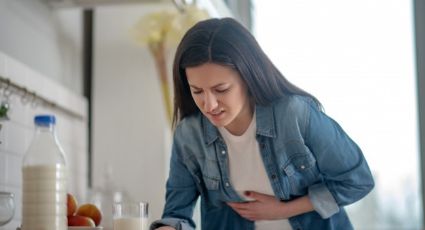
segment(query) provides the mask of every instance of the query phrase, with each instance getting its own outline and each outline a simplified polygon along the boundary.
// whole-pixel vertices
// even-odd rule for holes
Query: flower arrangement
[[[161,86],[162,95],[167,118],[171,128],[173,110],[172,106],[172,98],[168,76],[166,58],[166,53],[167,49],[174,46],[175,47],[181,39],[186,31],[196,23],[209,17],[206,11],[198,8],[194,3],[189,5],[184,5],[173,11],[170,10],[150,13],[140,18],[131,31],[134,39],[138,44],[148,47],[151,54],[154,59],[156,68],[158,73]]]

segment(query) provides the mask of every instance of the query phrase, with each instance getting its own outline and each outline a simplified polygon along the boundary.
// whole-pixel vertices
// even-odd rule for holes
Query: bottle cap
[[[46,126],[51,124],[55,124],[55,116],[53,115],[37,115],[36,117],[35,115],[34,122],[35,124],[40,125]]]

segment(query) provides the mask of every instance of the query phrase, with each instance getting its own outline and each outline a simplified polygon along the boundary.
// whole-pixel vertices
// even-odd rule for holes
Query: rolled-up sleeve
[[[308,192],[308,194],[315,210],[316,211],[318,212],[321,217],[325,219],[328,218],[339,211],[339,207],[335,200],[333,196],[328,189],[325,184],[316,184],[314,185],[309,187]]]
[[[374,186],[373,178],[368,165],[361,150],[357,145],[345,132],[338,123],[329,117],[313,105],[308,105],[308,116],[306,128],[305,139],[306,144],[314,155],[322,178],[321,183],[315,184],[309,187],[308,194],[315,210],[320,214],[322,218],[327,218],[338,212],[340,207],[356,202],[370,192]]]

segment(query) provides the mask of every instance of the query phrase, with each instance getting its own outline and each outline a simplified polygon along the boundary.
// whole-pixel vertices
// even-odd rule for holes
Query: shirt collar
[[[276,136],[275,129],[275,120],[273,110],[273,106],[269,105],[270,106],[264,106],[256,105],[256,114],[257,132],[256,130],[257,135],[265,136],[274,138]]]

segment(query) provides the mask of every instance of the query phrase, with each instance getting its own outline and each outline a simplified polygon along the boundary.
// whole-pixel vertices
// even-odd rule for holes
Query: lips
[[[220,110],[222,111],[213,112],[209,113],[210,115],[215,116],[219,115],[224,111]]]
[[[221,116],[224,112],[224,110],[216,110],[218,111],[210,112],[207,114],[214,120],[218,120],[222,117]]]
[[[208,112],[209,115],[214,116],[220,115],[220,114],[224,112],[224,110],[222,109],[217,109],[211,112]]]

